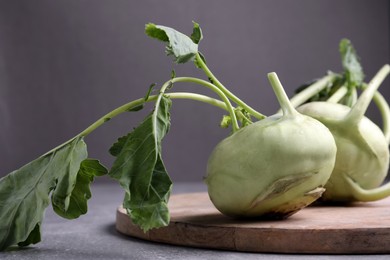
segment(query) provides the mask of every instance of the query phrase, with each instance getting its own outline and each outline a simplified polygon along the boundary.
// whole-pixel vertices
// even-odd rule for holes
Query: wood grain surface
[[[287,219],[274,221],[254,220],[239,220],[224,216],[216,210],[210,201],[207,193],[192,193],[175,195],[171,197],[169,204],[171,219],[169,226],[163,228],[155,229],[145,233],[133,224],[123,208],[119,207],[117,211],[116,228],[121,233],[134,237],[156,242],[187,246],[239,251],[258,252],[289,253],[342,254],[361,254],[390,253],[390,198],[375,202],[365,203],[356,203],[348,205],[327,206],[319,205],[310,206],[300,211]]]

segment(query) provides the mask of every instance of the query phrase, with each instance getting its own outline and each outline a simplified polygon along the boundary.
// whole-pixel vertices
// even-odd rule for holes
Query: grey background
[[[192,29],[192,19],[202,26],[205,38],[201,43],[200,49],[206,57],[210,68],[226,86],[248,103],[269,116],[279,108],[265,75],[272,70],[277,72],[290,96],[295,88],[302,83],[325,74],[327,70],[340,71],[341,67],[337,45],[342,37],[348,37],[358,50],[368,79],[384,64],[390,62],[390,49],[389,0],[354,0],[324,1],[297,0],[235,1],[231,0],[195,1],[174,0],[166,1],[151,0],[135,1],[72,0],[62,1],[39,0],[33,1],[9,1],[1,0],[0,8],[0,177],[30,161],[80,132],[96,119],[120,105],[144,95],[149,85],[155,82],[161,84],[168,79],[174,67],[178,76],[196,76],[204,78],[203,74],[191,64],[174,65],[169,57],[165,57],[163,44],[144,36],[144,24],[150,22],[170,26],[189,34]],[[173,105],[171,131],[164,141],[163,154],[167,168],[174,181],[201,181],[205,171],[207,159],[214,146],[228,134],[228,130],[217,127],[223,112],[213,107],[192,101],[175,100]],[[106,151],[116,139],[138,125],[142,119],[153,107],[149,106],[142,112],[123,115],[111,121],[86,138],[90,156],[98,158],[109,167],[113,159]],[[212,94],[199,87],[177,84],[173,90]],[[386,98],[390,98],[390,79],[380,89]],[[376,110],[371,108],[370,115],[380,124]]]

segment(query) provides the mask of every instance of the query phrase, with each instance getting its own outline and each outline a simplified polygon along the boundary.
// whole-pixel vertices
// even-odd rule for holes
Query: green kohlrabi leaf
[[[66,212],[72,200],[72,193],[80,167],[81,162],[87,158],[87,152],[86,145],[82,137],[77,137],[66,144],[50,152],[27,164],[21,168],[0,179],[0,251],[5,249],[10,246],[18,244],[24,246],[40,241],[40,228],[44,212],[50,201],[49,195],[52,190],[52,205]]]
[[[147,23],[145,29],[145,33],[149,36],[167,43],[166,51],[168,55],[173,55],[175,58],[175,62],[180,63],[184,63],[194,59],[195,56],[198,51],[198,46],[197,42],[201,40],[202,36],[200,28],[198,24],[194,22],[194,30],[191,38],[171,28],[159,25],[156,25],[152,23]]]
[[[362,67],[359,61],[359,57],[358,57],[354,48],[350,41],[347,39],[342,39],[339,45],[339,50],[341,55],[343,68],[344,68],[346,80],[349,89],[352,88],[361,87],[362,84],[364,79],[364,75]]]
[[[203,38],[202,30],[201,29],[198,23],[194,22],[193,23],[194,25],[193,30],[193,34],[192,32],[191,37],[192,41],[196,44],[200,44],[199,43]]]
[[[127,140],[130,139],[130,135],[134,134],[132,133],[134,132],[129,132],[128,134],[119,138],[118,138],[117,142],[114,143],[109,150],[109,152],[112,156],[117,157],[120,153]]]
[[[90,185],[93,181],[94,177],[101,176],[107,174],[107,170],[104,166],[100,164],[98,160],[90,159],[86,159],[81,162],[80,168],[78,172],[76,182],[71,194],[70,198],[70,202],[66,212],[57,207],[53,205],[54,211],[59,215],[65,218],[69,219],[73,219],[77,218],[81,215],[87,213],[88,208],[87,204],[87,200],[91,198],[92,195],[90,189]]]
[[[123,206],[127,211],[133,222],[138,225],[145,231],[154,228],[165,226],[169,223],[169,214],[167,205],[171,189],[172,184],[161,158],[161,142],[163,138],[168,131],[170,126],[170,116],[169,111],[171,104],[170,99],[160,94],[160,98],[156,100],[156,105],[154,111],[148,115],[142,123],[130,133],[123,137],[119,138],[117,142],[111,147],[110,153],[116,157],[109,175],[118,181],[126,192]]]

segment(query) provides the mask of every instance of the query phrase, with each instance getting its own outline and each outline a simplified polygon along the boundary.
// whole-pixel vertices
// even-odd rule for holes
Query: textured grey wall
[[[103,114],[126,102],[143,96],[151,82],[162,83],[169,78],[172,67],[180,75],[204,76],[191,64],[173,65],[170,58],[165,56],[162,44],[148,38],[144,34],[144,23],[151,22],[167,25],[188,33],[192,30],[192,20],[199,22],[205,35],[200,47],[213,71],[230,89],[248,103],[266,114],[271,114],[279,107],[266,78],[266,72],[277,71],[290,96],[299,84],[324,74],[327,70],[340,71],[338,44],[341,38],[346,37],[352,41],[360,54],[368,79],[384,64],[390,62],[389,23],[389,0],[351,0],[329,1],[296,0],[236,1],[231,0],[165,1],[152,0],[134,1],[73,0],[61,1],[39,0],[35,1],[0,1],[0,177],[42,154],[78,133]],[[217,127],[222,114],[217,108],[190,101],[174,101],[172,113],[172,128],[164,143],[164,156],[167,167],[174,181],[200,181],[204,173],[208,155],[217,142],[227,135],[228,131]],[[142,112],[123,115],[97,130],[86,139],[91,157],[100,158],[108,167],[113,160],[106,151],[116,139],[138,124],[151,107]],[[198,87],[177,84],[174,90],[181,91],[193,90],[201,93],[210,93]],[[381,89],[385,96],[390,99],[390,80],[386,80]]]

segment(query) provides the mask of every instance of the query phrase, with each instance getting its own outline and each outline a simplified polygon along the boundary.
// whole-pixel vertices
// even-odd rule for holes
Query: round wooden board
[[[290,253],[339,254],[361,254],[390,253],[390,198],[375,202],[365,203],[357,203],[347,206],[310,206],[300,211],[287,219],[274,221],[248,220],[238,220],[227,217],[218,212],[209,200],[208,194],[203,192],[174,195],[170,199],[169,206],[171,217],[170,223],[167,227],[151,230],[145,233],[133,224],[123,208],[118,208],[117,212],[116,227],[119,232],[131,236],[151,241],[177,245],[227,250],[257,252]]]

